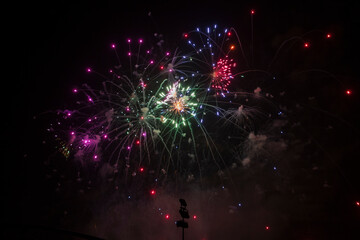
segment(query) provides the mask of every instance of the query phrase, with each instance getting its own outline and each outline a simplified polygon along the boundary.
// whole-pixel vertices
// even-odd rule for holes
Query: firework
[[[170,165],[175,172],[181,170],[193,176],[195,172],[201,177],[201,165],[213,163],[219,169],[227,167],[222,155],[233,147],[232,144],[219,145],[214,139],[224,135],[224,131],[219,128],[221,122],[229,126],[233,135],[243,131],[247,122],[251,122],[257,112],[246,104],[250,96],[258,96],[260,91],[249,92],[233,90],[240,85],[231,82],[242,80],[235,58],[235,45],[242,45],[231,40],[232,32],[226,29],[218,32],[216,24],[213,29],[207,28],[206,33],[199,30],[189,32],[186,38],[191,47],[170,52],[163,49],[163,40],[158,36],[156,45],[146,47],[145,40],[141,39],[134,43],[131,39],[127,39],[128,49],[121,54],[116,44],[111,44],[119,63],[104,74],[100,73],[91,68],[85,70],[90,74],[94,74],[103,80],[100,88],[92,88],[89,83],[76,88],[72,92],[78,97],[76,110],[64,110],[57,112],[62,118],[62,139],[68,139],[64,156],[73,156],[81,161],[83,165],[89,162],[108,162],[118,171],[135,176],[138,169],[145,165],[155,170],[156,174],[164,175],[168,173]]]
[[[67,126],[68,130],[62,130],[69,136],[61,136],[68,139],[68,144],[71,148],[74,156],[82,161],[100,161],[105,157],[118,166],[122,165],[128,167],[130,166],[130,158],[138,159],[132,165],[140,165],[146,157],[149,161],[151,153],[155,152],[155,144],[160,138],[160,118],[155,111],[158,107],[156,93],[163,79],[173,79],[184,74],[180,66],[186,61],[183,57],[173,56],[168,52],[162,54],[159,48],[157,52],[153,47],[143,50],[144,39],[139,39],[136,53],[132,52],[130,44],[132,40],[128,39],[129,50],[126,54],[129,59],[127,63],[120,62],[105,75],[101,74],[90,68],[86,70],[89,74],[96,74],[103,78],[101,90],[93,89],[86,83],[80,88],[73,89],[73,93],[79,96],[80,100],[78,100],[76,110],[59,111],[59,115],[63,115],[61,125]],[[116,56],[120,59],[116,46],[112,43],[111,47],[115,50]]]
[[[219,91],[221,93],[225,92],[229,93],[228,85],[229,86],[231,81],[230,80],[234,78],[232,74],[232,68],[236,66],[236,63],[233,63],[233,59],[228,59],[228,56],[225,56],[224,60],[220,58],[217,62],[213,69],[214,70],[212,79],[211,83],[211,87],[217,91],[216,95],[219,95]]]
[[[165,124],[168,120],[175,128],[177,128],[182,125],[186,126],[186,122],[192,117],[197,114],[196,113],[198,103],[196,101],[196,94],[191,87],[182,86],[180,82],[175,82],[175,83],[166,87],[167,93],[159,93],[160,98],[164,98],[157,102],[158,106],[157,106],[160,110],[161,122]]]
[[[223,30],[219,30],[219,26],[215,25],[212,27],[207,27],[204,31],[199,28],[186,34],[186,39],[188,47],[191,48],[193,60],[197,65],[199,70],[198,72],[203,76],[203,81],[207,84],[208,91],[214,91],[218,95],[226,96],[224,95],[230,92],[230,86],[235,77],[238,73],[237,66],[237,62],[234,58],[236,55],[235,51],[237,45],[241,47],[241,43],[234,39],[232,31],[226,28]]]

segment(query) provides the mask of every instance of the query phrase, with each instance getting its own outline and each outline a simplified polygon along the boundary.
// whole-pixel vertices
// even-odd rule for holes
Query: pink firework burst
[[[218,96],[219,92],[223,93],[224,92],[228,92],[228,87],[231,83],[231,79],[233,79],[232,68],[236,66],[236,63],[232,60],[234,59],[229,59],[226,55],[225,58],[221,59],[218,60],[216,64],[213,68],[213,74],[211,86],[217,93]]]

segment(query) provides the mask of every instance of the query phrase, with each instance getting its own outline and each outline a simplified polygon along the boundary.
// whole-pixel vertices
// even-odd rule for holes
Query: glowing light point
[[[114,48],[115,48],[115,44],[111,44],[111,47]]]
[[[151,195],[155,195],[156,193],[156,191],[155,190],[151,190],[150,193]]]
[[[87,68],[87,72],[91,72],[91,68]]]
[[[255,14],[255,10],[253,9],[250,11],[251,15],[254,15]]]
[[[353,94],[352,93],[351,90],[347,89],[349,90],[346,90],[346,94],[349,95]]]
[[[265,226],[265,229],[268,230],[271,228],[269,226]]]
[[[332,37],[332,36],[329,32],[327,35],[326,33],[326,38],[328,38],[328,39]]]
[[[166,56],[169,56],[170,54],[170,52],[166,52]]]
[[[169,219],[170,217],[169,213],[168,215],[167,213],[165,216],[166,219]]]
[[[197,219],[197,216],[195,215],[194,214],[193,219]]]
[[[142,166],[139,170],[141,171],[139,172],[143,172],[144,170],[144,168]]]
[[[143,43],[143,39],[139,39],[139,43]]]
[[[71,135],[74,135],[76,133],[73,131],[72,130]]]
[[[360,202],[358,200],[356,203],[357,206],[360,206]]]
[[[136,144],[139,145],[140,143],[139,139],[138,141],[137,139]]]
[[[188,38],[188,34],[186,33],[185,32],[183,36],[185,37],[183,38]]]
[[[73,93],[77,93],[79,91],[76,89],[77,88],[73,89]]]
[[[307,42],[305,42],[304,45],[305,48],[309,48],[310,44]]]
[[[229,36],[233,35],[232,34],[230,31],[226,34]]]
[[[127,39],[127,42],[130,43],[131,43],[131,39]]]
[[[230,50],[234,50],[235,48],[235,46],[233,45],[231,45]]]

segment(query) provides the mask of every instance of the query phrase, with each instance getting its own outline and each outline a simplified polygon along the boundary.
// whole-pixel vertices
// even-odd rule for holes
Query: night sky
[[[173,224],[178,218],[179,198],[186,198],[190,214],[198,214],[197,219],[189,218],[188,239],[360,239],[360,182],[358,176],[360,167],[359,93],[360,89],[358,68],[359,40],[357,32],[360,24],[354,4],[344,1],[318,1],[299,1],[282,4],[271,1],[208,2],[190,1],[160,1],[143,3],[136,1],[61,1],[54,3],[16,3],[3,9],[12,13],[3,23],[10,32],[4,35],[11,43],[5,47],[10,54],[6,64],[11,66],[3,76],[3,104],[5,108],[3,115],[5,133],[2,182],[4,200],[2,214],[4,239],[85,239],[91,236],[107,239],[181,239],[181,231]],[[99,180],[88,190],[77,181],[77,165],[54,154],[56,142],[51,140],[46,130],[51,120],[47,114],[58,109],[66,109],[73,101],[70,89],[92,80],[85,72],[90,65],[104,72],[117,61],[109,44],[116,42],[125,46],[127,37],[146,38],[156,33],[162,33],[168,49],[175,49],[184,34],[198,27],[214,25],[235,27],[244,44],[245,54],[250,55],[251,36],[250,9],[255,9],[254,22],[254,56],[252,68],[265,69],[284,40],[314,30],[332,34],[331,39],[325,41],[325,35],[309,35],[310,48],[306,50],[298,43],[299,51],[281,52],[270,71],[281,80],[262,86],[277,96],[284,92],[284,97],[273,99],[287,115],[277,122],[284,122],[286,150],[278,151],[278,141],[267,138],[264,148],[281,161],[276,164],[277,172],[257,155],[259,162],[232,172],[232,184],[213,175],[205,176],[206,187],[174,181],[159,187],[155,200],[145,192],[135,201],[123,201],[121,194],[109,190],[108,183]],[[319,68],[332,75],[317,74],[289,77],[293,72]],[[265,128],[259,126],[258,134],[270,134],[276,128],[274,124]],[[167,220],[160,213],[160,206],[169,212],[171,219]],[[257,149],[248,145],[247,154],[252,157]],[[146,190],[149,184],[145,181],[138,191]],[[298,123],[304,128],[292,127]],[[219,146],[223,141],[217,139]]]

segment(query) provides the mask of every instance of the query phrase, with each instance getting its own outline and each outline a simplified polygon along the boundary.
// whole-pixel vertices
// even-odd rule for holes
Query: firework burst
[[[207,28],[205,33],[198,29],[189,33],[186,38],[191,47],[170,52],[163,49],[163,40],[159,38],[156,46],[145,47],[145,41],[140,38],[135,45],[131,39],[127,39],[128,49],[123,54],[128,60],[124,61],[115,44],[111,44],[119,63],[104,74],[88,67],[87,72],[98,76],[103,79],[101,88],[92,88],[87,84],[73,90],[74,94],[78,95],[77,106],[74,110],[59,111],[63,122],[61,139],[68,139],[66,157],[73,156],[84,164],[88,162],[108,162],[119,172],[124,172],[126,177],[130,174],[135,177],[137,170],[144,166],[154,169],[155,176],[167,174],[171,165],[174,172],[182,172],[201,177],[202,164],[209,165],[211,161],[219,170],[228,167],[221,156],[235,146],[229,143],[220,146],[214,139],[222,138],[225,132],[219,128],[221,122],[230,126],[232,134],[244,132],[244,125],[251,122],[257,112],[246,104],[250,96],[258,96],[260,92],[233,91],[238,85],[231,82],[241,80],[234,54],[236,44],[231,40],[232,32],[228,30],[218,32],[216,24],[213,29]],[[187,54],[178,54],[183,51]]]

